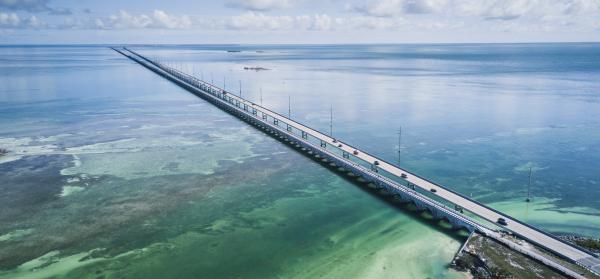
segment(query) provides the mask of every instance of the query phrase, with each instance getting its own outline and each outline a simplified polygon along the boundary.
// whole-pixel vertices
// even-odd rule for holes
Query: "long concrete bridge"
[[[502,218],[507,222],[503,229],[539,246],[600,276],[600,259],[591,253],[558,238],[549,233],[522,222],[452,190],[385,161],[358,148],[325,134],[227,91],[212,84],[147,58],[128,48],[112,48],[114,50],[209,102],[266,132],[297,147],[313,156],[332,163],[357,175],[394,195],[398,199],[413,203],[417,208],[428,211],[436,218],[445,219],[456,228],[463,228],[471,232],[476,231],[495,239],[552,267],[574,278],[583,278],[582,276],[542,255],[537,250],[521,247],[503,237],[498,229],[497,221]],[[480,218],[470,217],[463,212],[466,211]]]

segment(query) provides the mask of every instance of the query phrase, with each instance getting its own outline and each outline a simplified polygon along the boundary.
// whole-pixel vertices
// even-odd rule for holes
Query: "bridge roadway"
[[[492,223],[496,223],[499,218],[504,218],[507,223],[505,229],[556,254],[574,262],[596,274],[600,274],[600,259],[580,248],[570,244],[548,233],[520,221],[482,204],[454,191],[380,159],[366,152],[270,110],[226,91],[218,87],[189,75],[146,58],[134,51],[124,48],[123,50],[113,49],[157,73],[163,72],[192,86],[200,89],[209,96],[227,104],[251,116],[273,128],[281,130],[280,122],[285,125],[285,132],[290,135],[294,129],[301,131],[303,137],[293,136],[298,141],[315,148],[315,152],[319,148],[309,141],[308,136],[312,137],[320,141],[321,151],[325,151],[327,146],[335,147],[342,152],[342,159],[339,154],[324,154],[330,156],[335,156],[347,166],[376,177],[374,178],[399,191],[417,197],[428,204],[442,211],[451,218],[458,218],[468,229],[475,229],[492,236],[499,237],[485,225],[449,208],[442,204],[416,192],[378,173],[381,170],[393,175],[429,193],[458,206]],[[351,156],[370,164],[370,169],[356,163],[350,159]],[[269,123],[270,118],[274,124]],[[435,188],[435,192],[430,191]]]

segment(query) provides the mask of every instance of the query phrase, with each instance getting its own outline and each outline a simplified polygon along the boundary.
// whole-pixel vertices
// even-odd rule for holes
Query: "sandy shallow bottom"
[[[232,186],[215,188],[204,196],[189,200],[180,207],[153,221],[134,226],[164,227],[173,233],[157,232],[159,241],[114,255],[103,253],[104,247],[97,247],[86,252],[65,255],[59,251],[52,251],[6,272],[0,272],[0,278],[45,278],[55,276],[63,278],[93,278],[100,275],[106,278],[191,278],[199,276],[206,278],[266,278],[273,277],[296,278],[433,278],[463,278],[464,275],[448,270],[446,266],[460,246],[460,240],[447,235],[453,233],[440,227],[433,227],[401,212],[342,179],[332,175],[328,171],[316,168],[313,175],[322,179],[320,183],[302,176],[302,172],[285,169],[284,174],[272,175]],[[274,185],[266,183],[272,179],[280,182]],[[224,208],[217,205],[223,203],[232,207]],[[79,193],[73,193],[67,197],[75,198]],[[212,207],[219,212],[207,210]],[[290,156],[282,152],[281,157]]]

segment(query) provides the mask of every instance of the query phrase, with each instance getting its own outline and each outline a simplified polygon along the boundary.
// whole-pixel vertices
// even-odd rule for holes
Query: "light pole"
[[[332,131],[333,123],[332,125],[333,121],[333,106],[331,103],[330,110],[330,137],[333,137]]]
[[[400,125],[398,133],[398,164],[400,167],[401,161],[401,155],[402,133],[402,128]]]
[[[526,202],[530,202],[531,201],[530,194],[531,183],[532,173],[532,167],[529,168],[529,173],[528,188]]]

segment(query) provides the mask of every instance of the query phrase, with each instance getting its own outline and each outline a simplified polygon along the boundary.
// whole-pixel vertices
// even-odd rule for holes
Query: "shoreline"
[[[478,233],[473,233],[465,243],[463,249],[458,251],[450,266],[454,270],[465,273],[475,278],[490,278],[494,279],[509,278],[571,278],[571,276],[544,263],[527,255],[514,250],[502,243]],[[561,264],[567,266],[578,274],[586,278],[599,278],[586,270],[580,268],[574,264],[564,261],[548,253],[543,252],[544,255]],[[563,235],[559,238],[574,240],[588,240],[591,238],[569,235]],[[595,243],[600,245],[600,241]]]
[[[600,238],[596,238],[574,234],[561,234],[556,236],[563,240],[582,248],[600,257]]]

